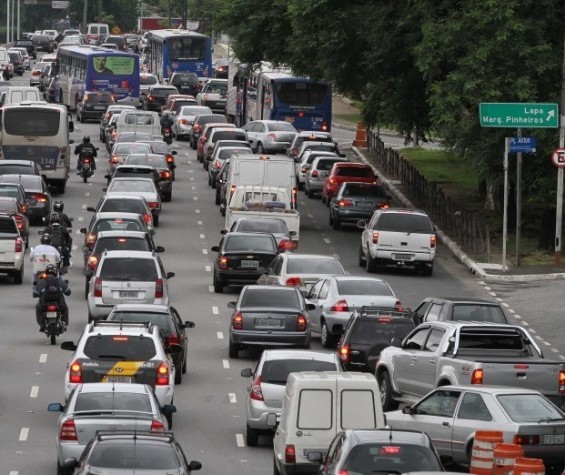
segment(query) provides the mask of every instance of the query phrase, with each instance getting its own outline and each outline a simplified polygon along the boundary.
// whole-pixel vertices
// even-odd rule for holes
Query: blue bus
[[[61,91],[60,102],[74,109],[85,91],[111,91],[117,103],[136,106],[140,105],[140,88],[139,55],[131,53],[117,51],[89,45],[66,45],[58,48],[56,66]]]
[[[246,121],[266,119],[271,120],[279,120],[291,122],[297,130],[330,131],[332,115],[332,87],[330,82],[313,80],[305,77],[294,77],[291,72],[279,71],[257,72],[251,74],[246,85]]]
[[[150,73],[155,74],[161,83],[170,77],[173,72],[195,72],[199,77],[212,77],[212,42],[211,37],[187,30],[177,29],[165,29],[163,30],[153,30],[149,32],[146,50],[146,60]]]

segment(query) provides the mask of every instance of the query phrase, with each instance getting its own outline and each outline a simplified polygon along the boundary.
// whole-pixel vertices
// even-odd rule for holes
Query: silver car
[[[320,156],[338,157],[337,153],[331,152],[323,152],[307,150],[302,156],[302,160],[296,163],[297,188],[303,191],[307,172],[314,160],[316,158]]]
[[[251,384],[247,387],[248,395],[246,405],[247,422],[246,427],[246,442],[248,446],[257,446],[260,433],[272,434],[272,427],[267,426],[267,414],[276,413],[278,418],[282,410],[282,405],[286,388],[287,375],[292,372],[309,371],[344,371],[336,352],[315,351],[311,350],[285,349],[283,350],[266,350],[262,352],[260,359],[254,370],[247,368],[241,371],[241,377],[253,378]]]
[[[58,473],[68,473],[64,466],[65,459],[72,458],[79,460],[85,447],[99,430],[115,430],[166,431],[170,428],[168,417],[177,411],[173,405],[166,405],[161,408],[151,387],[144,384],[122,383],[96,383],[79,384],[71,393],[66,403],[51,403],[48,407],[49,412],[60,412],[56,441]]]
[[[335,347],[337,340],[342,333],[353,311],[364,306],[370,306],[402,310],[401,303],[388,283],[378,278],[345,276],[324,277],[317,282],[306,296],[307,302],[314,304],[316,309],[309,311],[312,321],[312,332],[320,334],[322,345],[327,348]]]
[[[178,140],[187,139],[191,133],[194,120],[197,115],[208,114],[212,114],[210,107],[195,105],[186,105],[179,109],[179,111],[173,116],[173,125],[172,127],[173,133]]]
[[[309,254],[282,253],[273,260],[267,269],[266,273],[260,276],[257,283],[265,285],[276,285],[296,287],[305,295],[320,278],[338,275],[346,275],[346,272],[337,258],[332,256]]]
[[[476,431],[501,431],[505,443],[521,444],[525,457],[544,459],[546,470],[552,469],[552,473],[561,473],[565,463],[565,413],[537,391],[519,388],[473,385],[461,386],[443,386],[432,391],[415,404],[400,410],[386,413],[387,423],[393,429],[421,430],[429,435],[440,456],[451,457],[456,463],[469,464]]]
[[[321,193],[325,181],[328,177],[332,168],[335,163],[346,162],[348,160],[340,157],[331,157],[318,156],[312,163],[306,172],[304,187],[305,192],[308,198],[313,198],[315,193]]]
[[[108,198],[116,195],[129,196],[140,196],[144,198],[151,210],[155,224],[158,225],[158,218],[160,214],[162,205],[161,194],[152,178],[148,178],[131,176],[132,177],[117,177],[112,179],[105,191]],[[118,170],[123,167],[124,169],[128,165],[118,166]],[[136,168],[151,168],[139,166]]]
[[[297,131],[291,123],[286,121],[268,120],[256,120],[248,123],[243,128],[247,133],[248,138],[254,151],[259,154],[270,153],[285,152],[296,135]]]

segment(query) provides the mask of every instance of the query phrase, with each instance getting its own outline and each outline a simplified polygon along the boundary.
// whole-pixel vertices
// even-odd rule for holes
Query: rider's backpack
[[[64,232],[60,225],[52,225],[50,234],[51,236],[51,242],[52,246],[59,248],[63,247],[65,243],[65,239]]]
[[[41,291],[40,296],[41,302],[42,304],[55,303],[60,303],[61,297],[61,290],[58,284],[58,278],[52,275],[48,276],[45,288]]]

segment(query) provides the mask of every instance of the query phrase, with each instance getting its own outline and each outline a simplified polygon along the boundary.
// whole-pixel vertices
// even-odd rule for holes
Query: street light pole
[[[84,0],[83,10],[83,14],[82,25],[83,34],[86,34],[87,32],[87,18],[88,4],[88,0]]]
[[[555,246],[554,265],[558,268],[561,264],[561,250],[562,228],[563,200],[563,182],[564,180],[563,167],[558,167],[557,190],[556,217]],[[559,148],[563,149],[565,145],[565,35],[564,37],[564,43],[562,67],[561,101],[560,106]]]
[[[7,15],[6,34],[6,43],[9,43],[10,41],[10,6],[11,0],[7,0]]]

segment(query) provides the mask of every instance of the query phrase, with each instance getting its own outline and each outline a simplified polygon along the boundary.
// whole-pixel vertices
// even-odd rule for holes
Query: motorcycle
[[[87,156],[82,158],[81,164],[81,168],[79,173],[82,178],[84,183],[87,183],[89,176],[90,178],[93,174],[92,165],[92,157]]]
[[[170,127],[163,127],[162,130],[163,139],[168,145],[172,144],[172,132]]]
[[[45,328],[44,332],[50,339],[51,346],[56,344],[56,337],[60,335],[65,331],[65,327],[62,321],[62,313],[58,305],[53,303],[46,304],[46,308],[43,312],[43,319],[45,324]]]

